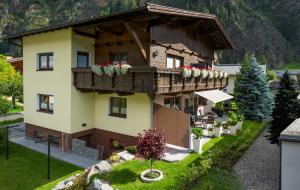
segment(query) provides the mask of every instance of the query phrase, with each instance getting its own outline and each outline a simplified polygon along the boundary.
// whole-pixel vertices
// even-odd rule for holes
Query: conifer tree
[[[300,117],[300,102],[297,98],[298,94],[296,91],[295,86],[295,80],[291,78],[288,72],[286,71],[283,76],[284,77],[280,80],[280,84],[278,92],[276,94],[274,103],[275,103],[271,116],[272,116],[272,121],[270,122],[269,131],[269,135],[267,136],[271,143],[277,143],[278,145],[278,136],[279,138],[281,132],[286,128],[296,119]]]
[[[235,85],[235,96],[239,109],[244,115],[248,119],[256,120],[260,120],[264,119],[268,117],[271,111],[272,107],[272,97],[267,83],[265,74],[254,56],[249,56],[246,54],[242,65],[240,70],[240,74],[237,78]]]

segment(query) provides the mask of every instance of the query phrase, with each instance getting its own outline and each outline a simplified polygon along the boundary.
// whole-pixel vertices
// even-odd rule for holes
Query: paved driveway
[[[280,159],[279,148],[277,145],[273,145],[269,143],[265,136],[268,134],[266,129],[256,140],[246,152],[243,156],[235,165],[233,169],[237,174],[240,178],[240,180],[244,188],[242,189],[251,190],[279,190],[279,173]]]

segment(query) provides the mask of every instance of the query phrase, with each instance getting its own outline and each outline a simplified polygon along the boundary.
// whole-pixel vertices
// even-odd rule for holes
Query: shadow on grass
[[[113,179],[114,184],[126,184],[137,180],[138,179],[138,175],[134,172],[131,170],[127,168],[125,168],[120,170],[119,170],[109,174],[108,178]]]

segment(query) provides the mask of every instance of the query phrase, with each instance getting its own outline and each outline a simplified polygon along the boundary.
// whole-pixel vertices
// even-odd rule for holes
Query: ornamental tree
[[[284,77],[280,80],[280,84],[278,92],[276,93],[275,100],[275,105],[271,114],[272,118],[272,120],[270,123],[269,130],[269,134],[267,137],[272,144],[277,143],[278,145],[278,136],[279,138],[281,132],[286,128],[296,119],[300,117],[300,100],[297,99],[298,94],[296,91],[295,87],[295,83],[296,81],[290,77],[289,73],[286,71],[283,76]]]
[[[256,120],[260,120],[264,119],[268,117],[271,111],[272,107],[272,98],[267,81],[266,82],[266,77],[264,73],[259,64],[254,56],[245,55],[240,71],[240,75],[237,78],[235,85],[235,97],[237,101],[238,107],[241,113],[248,119]]]
[[[163,156],[166,150],[166,139],[164,135],[161,131],[156,128],[153,128],[148,130],[143,134],[138,133],[137,142],[137,156],[141,157],[147,160],[150,160],[151,174],[153,171],[153,161],[156,160],[160,160]]]

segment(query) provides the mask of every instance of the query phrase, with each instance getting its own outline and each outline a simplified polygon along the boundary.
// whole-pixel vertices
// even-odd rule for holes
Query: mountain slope
[[[264,62],[268,62],[271,67],[275,67],[294,60],[300,59],[300,13],[300,2],[297,0],[263,0],[183,0],[153,0],[150,2],[171,6],[216,14],[221,18],[228,33],[236,46],[236,49],[231,51],[224,51],[222,58],[223,63],[236,63],[240,62],[245,52],[253,53]],[[145,3],[145,0],[2,0],[0,3],[0,37],[2,32],[9,34],[71,20],[93,17],[140,6]],[[12,52],[16,52],[17,48],[2,43],[0,46],[0,52],[5,53]]]

